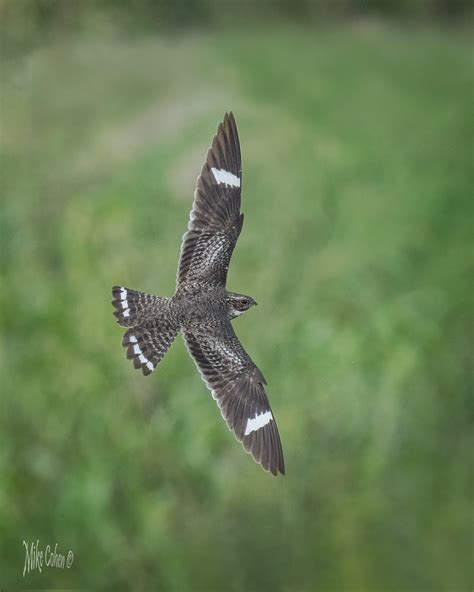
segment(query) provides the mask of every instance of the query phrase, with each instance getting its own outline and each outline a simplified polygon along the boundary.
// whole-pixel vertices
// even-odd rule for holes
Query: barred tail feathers
[[[112,303],[115,308],[114,315],[121,326],[128,328],[123,337],[122,345],[127,348],[127,358],[132,359],[135,369],[141,369],[144,375],[150,374],[161,360],[171,345],[179,330],[179,325],[172,311],[171,299],[140,292],[119,286],[113,286],[112,291],[114,299]]]
[[[159,315],[164,306],[169,300],[169,299],[133,290],[120,286],[114,286],[111,291],[114,298],[112,303],[116,310],[113,313],[117,320],[118,324],[124,327],[133,327],[139,325],[153,317]]]
[[[127,348],[126,358],[132,359],[135,369],[141,369],[144,375],[149,375],[156,367],[170,347],[176,336],[179,328],[174,322],[163,319],[154,319],[143,325],[128,329],[124,335],[122,345]]]

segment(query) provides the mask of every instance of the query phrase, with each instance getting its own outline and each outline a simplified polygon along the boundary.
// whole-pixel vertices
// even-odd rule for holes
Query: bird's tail
[[[119,286],[114,286],[111,291],[114,298],[112,303],[116,310],[113,313],[117,320],[118,324],[124,327],[134,327],[142,323],[159,314],[170,299],[156,296],[133,290]]]
[[[147,294],[115,285],[111,291],[115,299],[111,302],[115,308],[114,314],[119,324],[128,328],[123,337],[122,345],[127,348],[127,358],[132,359],[136,369],[141,369],[146,376],[151,373],[161,360],[176,336],[179,329],[179,324],[173,310],[172,299]]]

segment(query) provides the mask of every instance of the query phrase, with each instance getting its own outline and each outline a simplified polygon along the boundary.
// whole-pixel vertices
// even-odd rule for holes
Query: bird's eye
[[[241,301],[243,305],[247,305],[248,304],[248,300],[246,299],[242,299],[242,301]]]

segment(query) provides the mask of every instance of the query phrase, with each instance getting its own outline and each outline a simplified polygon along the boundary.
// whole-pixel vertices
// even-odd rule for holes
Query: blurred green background
[[[290,2],[236,3],[220,1],[18,2],[1,0],[1,253],[0,586],[34,588],[153,589],[171,591],[466,591],[472,589],[472,411],[469,407],[471,304],[467,279],[472,260],[472,43],[469,36],[471,18],[464,2]],[[236,331],[265,376],[283,442],[288,475],[279,479],[263,472],[233,439],[179,338],[153,376],[145,378],[125,359],[120,330],[112,315],[110,288],[115,283],[162,295],[172,295],[181,236],[186,226],[196,177],[219,120],[231,108],[236,115],[243,151],[245,225],[230,268],[229,288],[253,295],[261,305],[234,323]],[[75,553],[71,569],[47,569],[22,576],[25,559],[23,543],[37,541]]]

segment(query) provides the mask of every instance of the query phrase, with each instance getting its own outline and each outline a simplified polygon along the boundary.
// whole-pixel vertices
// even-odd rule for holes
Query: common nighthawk
[[[114,313],[120,325],[128,328],[124,335],[123,346],[127,348],[127,358],[133,359],[134,367],[149,375],[162,359],[179,331],[183,334],[186,346],[229,427],[244,447],[263,468],[275,474],[285,473],[282,449],[277,426],[264,387],[265,379],[237,338],[230,321],[256,304],[254,298],[226,290],[226,280],[229,263],[243,224],[244,215],[240,213],[242,176],[240,146],[234,116],[226,114],[215,135],[198,179],[187,231],[183,235],[175,295],[170,298],[156,296],[117,286],[112,289]]]

